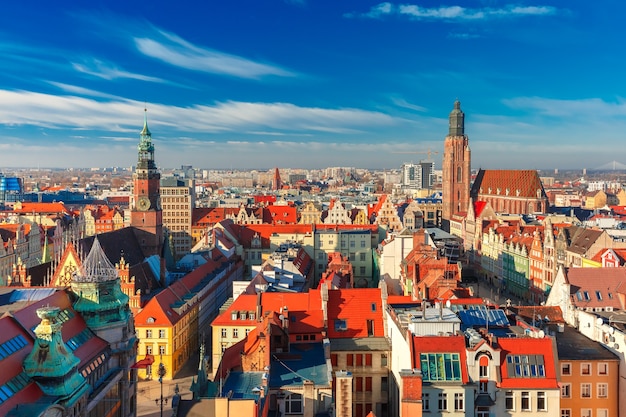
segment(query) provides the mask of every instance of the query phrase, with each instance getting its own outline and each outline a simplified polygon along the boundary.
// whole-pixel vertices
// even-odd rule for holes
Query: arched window
[[[480,357],[479,362],[479,377],[481,380],[486,379],[489,377],[489,358],[485,355],[484,355]]]

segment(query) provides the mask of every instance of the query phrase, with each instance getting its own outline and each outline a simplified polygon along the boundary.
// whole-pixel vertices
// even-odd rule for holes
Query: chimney
[[[256,314],[256,318],[258,322],[260,322],[262,318],[262,293],[260,290],[257,294]]]
[[[310,380],[305,380],[303,383],[303,417],[314,417],[316,411],[314,382]]]
[[[321,287],[321,294],[322,308],[324,325],[324,329],[327,330],[328,326],[328,315],[327,306],[329,297],[328,288],[328,283],[324,282]]]

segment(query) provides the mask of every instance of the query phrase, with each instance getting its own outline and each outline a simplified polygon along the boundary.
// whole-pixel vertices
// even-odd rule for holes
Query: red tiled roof
[[[271,205],[265,208],[269,213],[272,221],[277,223],[296,224],[297,222],[297,209],[293,206],[285,206]]]
[[[609,268],[568,268],[566,271],[566,280],[570,286],[570,297],[574,305],[578,308],[613,307],[613,309],[624,309],[617,294],[626,292],[626,268]]]
[[[413,355],[412,359],[413,368],[417,369],[421,369],[420,353],[458,353],[460,356],[461,370],[461,377],[462,383],[469,383],[469,378],[466,363],[467,365],[465,338],[463,335],[441,336],[418,336],[412,335],[412,349]]]
[[[513,196],[529,198],[538,198],[537,191],[541,190],[540,197],[544,197],[543,187],[537,171],[535,170],[483,170],[481,169],[477,175],[476,179],[472,188],[472,195],[494,195],[507,196],[506,190],[508,189],[508,195]]]
[[[530,323],[539,316],[541,316],[543,320],[547,317],[550,323],[564,323],[560,306],[518,306],[517,309],[517,315],[523,318],[526,322]]]
[[[14,208],[14,212],[23,214],[42,213],[66,214],[70,212],[69,211],[62,202],[50,203],[28,202],[21,202],[21,209]]]
[[[329,290],[328,311],[328,336],[331,338],[353,338],[373,336],[376,337],[384,337],[383,318],[381,292],[379,288],[355,288],[353,289],[347,289]],[[347,331],[339,331],[335,330],[333,319],[339,319],[346,320],[347,327]],[[373,320],[373,335],[368,335],[367,320]]]
[[[262,316],[267,312],[274,312],[278,313],[286,306],[290,317],[295,317],[295,322],[290,319],[289,328],[290,333],[309,333],[318,331],[323,328],[323,320],[321,299],[319,291],[313,290],[307,293],[283,293],[265,292],[261,294]],[[212,326],[220,326],[255,325],[257,318],[251,320],[247,314],[245,320],[238,317],[233,321],[232,316],[232,312],[254,312],[256,317],[257,301],[257,295],[241,294],[229,307],[226,311],[221,314],[212,322]]]
[[[555,351],[554,353],[555,346],[552,339],[546,337],[542,338],[522,337],[516,338],[499,338],[498,343],[501,349],[500,361],[501,379],[499,386],[503,388],[553,389],[558,389],[558,383],[556,374]],[[507,370],[507,355],[539,355],[543,356],[545,372],[545,377],[509,377]]]

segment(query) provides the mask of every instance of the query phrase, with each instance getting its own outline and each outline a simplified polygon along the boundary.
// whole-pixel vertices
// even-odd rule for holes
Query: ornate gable
[[[78,254],[73,244],[72,243],[68,243],[64,251],[59,263],[55,269],[54,274],[50,283],[51,286],[70,286],[72,279],[72,277],[76,271],[78,271],[82,263]]]

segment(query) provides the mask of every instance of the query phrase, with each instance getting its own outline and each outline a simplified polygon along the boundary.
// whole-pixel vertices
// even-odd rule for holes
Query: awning
[[[146,369],[146,368],[154,363],[154,356],[150,354],[146,354],[145,358],[137,362],[133,365],[132,364],[131,369]]]

